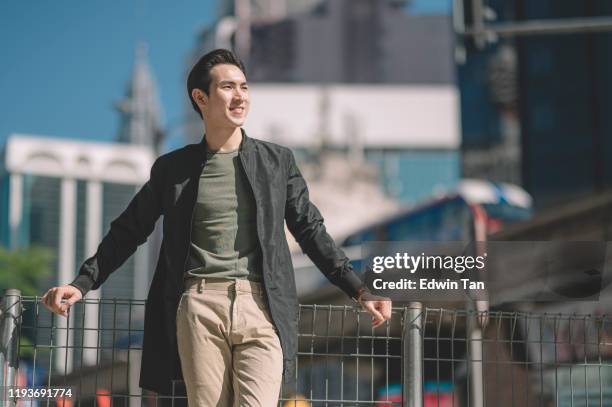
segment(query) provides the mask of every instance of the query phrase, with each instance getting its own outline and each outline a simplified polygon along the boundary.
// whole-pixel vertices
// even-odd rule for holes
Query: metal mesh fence
[[[586,406],[612,406],[612,329],[609,318],[605,316],[500,311],[481,314],[461,310],[425,309],[423,334],[425,405],[464,406]],[[431,401],[427,397],[427,389],[436,395]],[[480,326],[479,319],[486,323],[485,329]]]
[[[144,325],[143,321],[145,301],[116,299],[84,299],[73,305],[69,319],[50,313],[42,304],[39,297],[15,297],[2,317],[13,315],[14,329],[11,333],[17,349],[14,379],[3,381],[22,387],[56,387],[73,389],[75,395],[69,405],[158,406],[186,406],[185,388],[182,382],[174,382],[175,395],[164,396],[142,390],[138,387]],[[350,405],[371,405],[400,406],[399,402],[384,402],[379,399],[392,400],[399,376],[400,360],[400,344],[401,309],[394,310],[393,319],[383,327],[372,329],[370,315],[353,306],[333,306],[301,305],[299,310],[300,330],[298,337],[299,349],[296,361],[295,380],[282,385],[279,406],[287,406]],[[19,405],[56,405],[58,400],[50,399],[36,402],[21,401]],[[396,332],[394,336],[390,334],[392,326]],[[389,397],[380,396],[386,393]]]
[[[371,326],[371,316],[356,306],[299,305],[298,353],[295,366],[295,380],[282,385],[279,406],[434,406],[438,407],[463,406],[612,406],[611,328],[609,320],[604,316],[509,312],[499,311],[482,314],[467,310],[421,308],[414,304],[410,307],[395,307],[389,321],[374,330]],[[71,387],[75,396],[64,406],[187,406],[183,382],[174,383],[175,393],[169,397],[141,390],[138,385],[143,332],[144,301],[112,299],[82,300],[72,307],[70,320],[53,315],[42,306],[38,297],[5,296],[2,301],[1,336],[2,384],[23,387]],[[39,398],[31,401],[21,400],[16,405],[58,405],[58,398]],[[2,405],[14,405],[7,398]]]

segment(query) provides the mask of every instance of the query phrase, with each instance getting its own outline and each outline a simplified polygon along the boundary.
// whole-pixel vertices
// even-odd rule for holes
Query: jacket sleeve
[[[79,289],[85,295],[88,291],[96,289],[136,251],[137,247],[145,242],[154,229],[157,220],[162,212],[162,180],[163,172],[160,167],[159,157],[152,166],[149,179],[140,189],[132,199],[125,210],[115,219],[111,223],[109,231],[102,240],[93,256],[84,261],[77,276],[70,284]]]
[[[345,253],[336,245],[331,237],[327,232],[324,223],[324,219],[317,208],[309,199],[308,188],[296,163],[293,153],[289,149],[289,157],[286,206],[285,207],[285,218],[288,228],[303,251],[333,284],[339,287],[350,297],[354,299],[366,287],[354,271]]]

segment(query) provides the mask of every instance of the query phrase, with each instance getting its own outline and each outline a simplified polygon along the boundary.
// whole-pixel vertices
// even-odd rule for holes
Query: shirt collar
[[[251,149],[253,145],[253,142],[251,138],[247,136],[246,131],[242,128],[240,128],[242,133],[242,140],[238,149],[239,153],[243,151],[247,151]],[[200,149],[205,156],[208,151],[208,147],[206,141],[206,134],[204,134],[199,144]]]

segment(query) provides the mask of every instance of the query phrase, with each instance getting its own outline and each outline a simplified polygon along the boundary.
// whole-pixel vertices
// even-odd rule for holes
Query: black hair
[[[187,87],[189,98],[194,109],[202,118],[202,114],[197,104],[193,99],[191,95],[193,89],[200,89],[207,95],[209,95],[209,89],[211,82],[210,71],[215,65],[222,64],[231,64],[237,66],[246,76],[246,70],[243,63],[232,51],[225,49],[216,49],[204,55],[203,55],[193,67],[189,73],[187,80]]]

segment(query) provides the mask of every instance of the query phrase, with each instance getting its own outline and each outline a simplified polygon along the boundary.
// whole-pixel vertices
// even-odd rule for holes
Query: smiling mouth
[[[234,113],[243,113],[244,111],[244,107],[233,107],[235,108],[230,108],[229,110]]]

